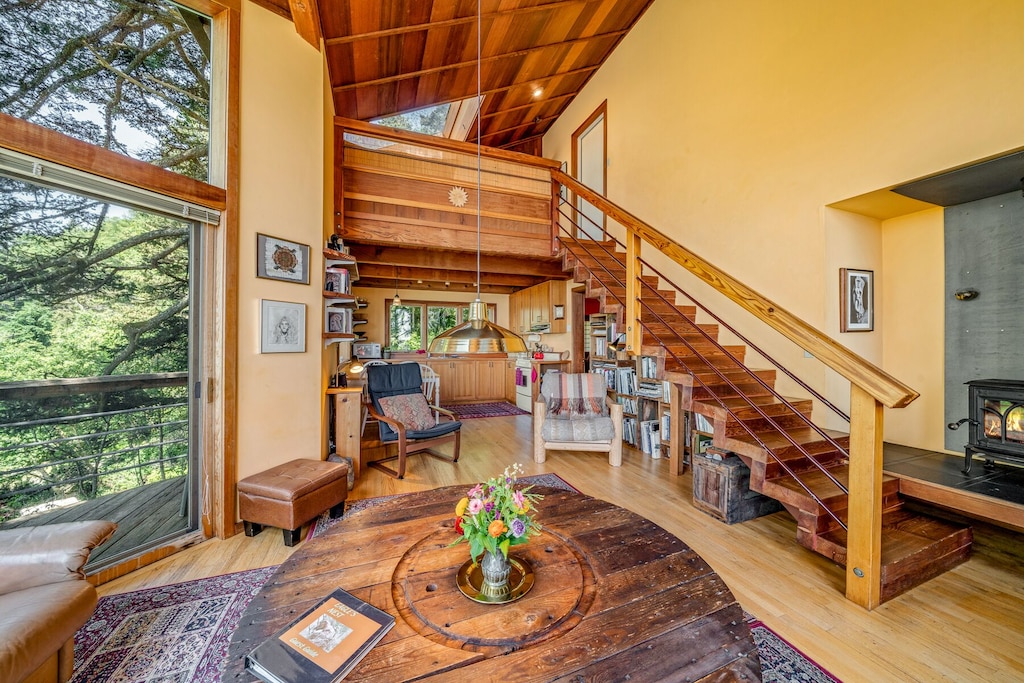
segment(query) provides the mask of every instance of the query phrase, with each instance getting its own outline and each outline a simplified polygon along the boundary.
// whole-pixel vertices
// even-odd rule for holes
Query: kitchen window
[[[469,303],[453,302],[403,301],[397,307],[391,300],[386,300],[385,311],[388,334],[385,345],[393,351],[407,352],[426,351],[431,341],[441,333],[469,319]],[[487,317],[489,321],[494,322],[496,317],[496,304],[486,304]]]

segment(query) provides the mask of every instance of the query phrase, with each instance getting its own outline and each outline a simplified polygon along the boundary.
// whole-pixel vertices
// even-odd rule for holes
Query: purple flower
[[[485,508],[487,512],[491,512],[494,508],[494,503],[493,501],[489,501],[485,504]]]
[[[517,538],[521,537],[525,534],[526,530],[526,524],[523,520],[519,518],[515,518],[511,523],[510,528],[513,537]]]

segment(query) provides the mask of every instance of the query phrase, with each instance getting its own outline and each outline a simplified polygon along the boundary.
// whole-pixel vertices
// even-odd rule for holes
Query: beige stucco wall
[[[643,219],[920,391],[923,398],[910,410],[887,412],[886,439],[936,449],[941,443],[942,369],[942,231],[920,227],[932,215],[882,223],[826,208],[835,202],[1019,148],[1024,142],[1018,120],[1024,101],[1018,70],[1024,59],[1024,3],[1014,0],[902,0],[896,4],[885,0],[708,0],[655,3],[544,138],[545,156],[568,161],[570,134],[607,98],[608,196]],[[840,403],[848,402],[848,388],[796,348],[708,294],[705,299],[782,361]],[[874,333],[838,333],[838,267],[874,269],[877,313]],[[692,286],[704,298],[706,287]]]
[[[238,364],[238,474],[240,478],[295,457],[319,457],[322,452],[322,275],[324,114],[323,57],[296,34],[293,24],[247,1],[242,4],[240,91],[240,194]],[[306,304],[306,353],[261,354],[259,334],[261,298]],[[310,285],[256,278],[256,234],[257,232],[291,240],[311,246]]]

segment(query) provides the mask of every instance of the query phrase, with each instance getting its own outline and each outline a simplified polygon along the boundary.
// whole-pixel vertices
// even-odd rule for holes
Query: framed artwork
[[[843,268],[840,269],[841,310],[840,332],[863,332],[872,331],[874,327],[873,284],[873,271]]]
[[[306,351],[306,304],[285,302],[263,299],[261,303],[261,353],[302,353]]]
[[[309,246],[257,233],[257,277],[273,279],[305,284],[309,284],[309,268],[310,250]]]
[[[560,320],[565,318],[565,314],[564,305],[557,305],[557,304],[553,306],[553,319]]]

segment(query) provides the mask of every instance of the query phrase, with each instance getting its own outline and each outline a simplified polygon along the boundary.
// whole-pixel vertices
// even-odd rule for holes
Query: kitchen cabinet
[[[521,335],[529,333],[532,327],[538,325],[550,325],[550,333],[563,333],[567,331],[566,292],[566,284],[562,281],[549,281],[519,291],[510,295],[510,325],[513,331]],[[555,317],[555,306],[560,307],[561,317]]]
[[[493,401],[502,400],[505,395],[506,360],[502,359],[476,360],[476,376],[475,399],[483,401]]]
[[[512,359],[508,359],[505,363],[504,395],[504,399],[510,403],[516,403],[516,386],[515,381],[516,361]]]

